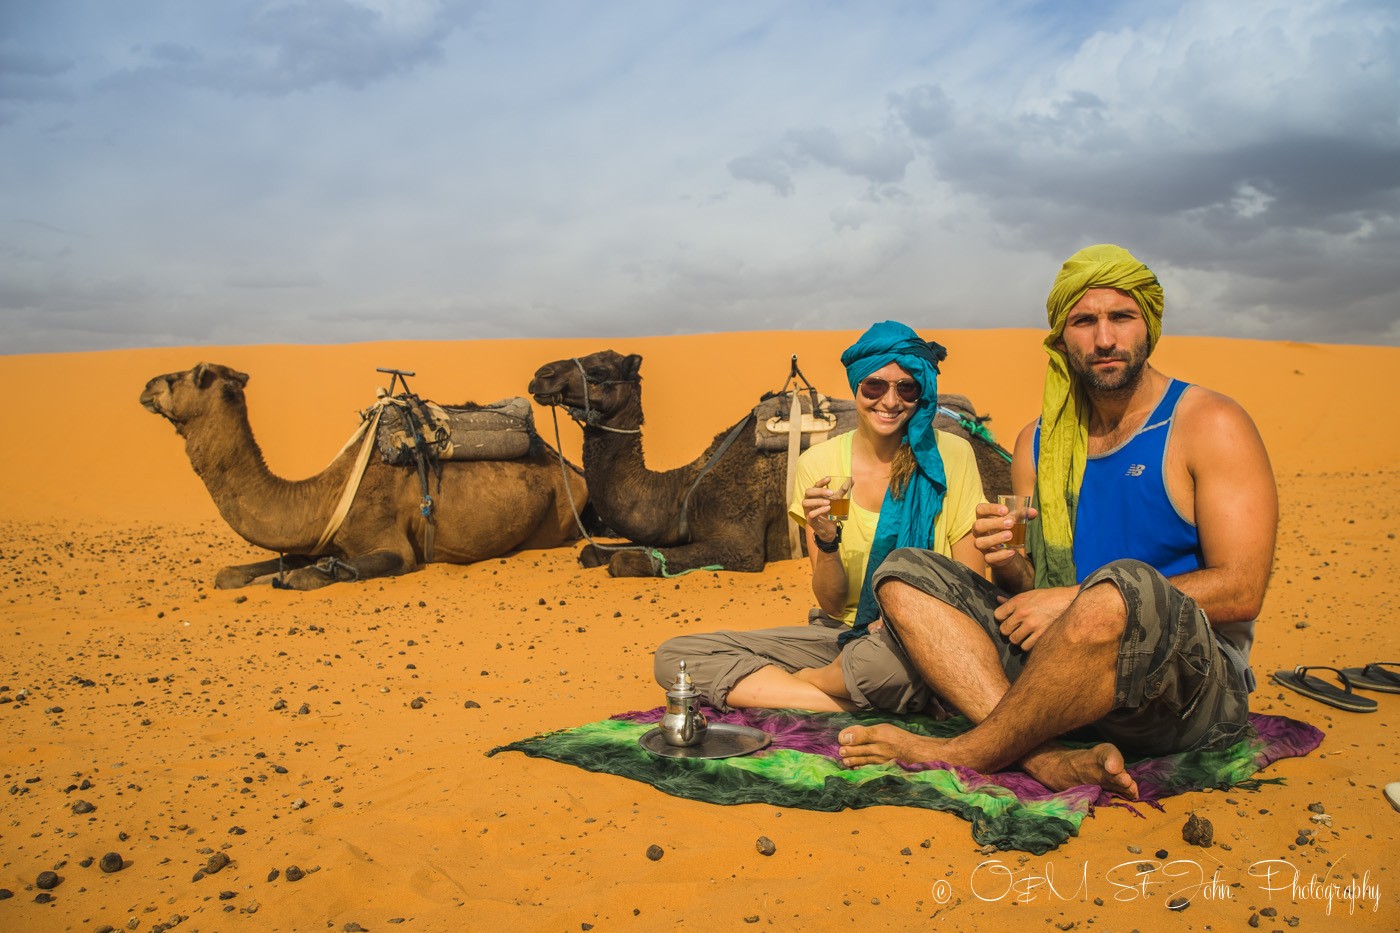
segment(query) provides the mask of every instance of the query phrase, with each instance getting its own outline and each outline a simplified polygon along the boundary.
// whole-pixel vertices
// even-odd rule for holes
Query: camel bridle
[[[641,434],[641,428],[626,429],[614,427],[600,423],[600,419],[604,416],[603,412],[592,407],[589,386],[638,384],[640,380],[635,377],[628,379],[594,380],[589,378],[586,370],[579,358],[570,358],[579,371],[583,382],[584,408],[563,406],[570,417],[582,427],[592,427],[609,432],[627,434]]]

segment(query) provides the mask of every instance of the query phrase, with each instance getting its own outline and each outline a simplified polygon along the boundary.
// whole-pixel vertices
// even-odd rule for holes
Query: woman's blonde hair
[[[889,483],[890,493],[893,499],[901,499],[916,466],[915,457],[906,437],[898,449],[892,462]]]

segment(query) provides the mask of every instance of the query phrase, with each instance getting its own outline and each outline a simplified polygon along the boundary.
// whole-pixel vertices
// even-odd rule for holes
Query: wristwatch
[[[817,548],[824,553],[835,553],[839,551],[839,547],[842,539],[842,525],[836,522],[836,536],[829,542],[825,541],[814,533],[814,538]]]

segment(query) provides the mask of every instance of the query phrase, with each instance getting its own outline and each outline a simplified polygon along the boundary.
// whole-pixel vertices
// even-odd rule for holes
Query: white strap
[[[341,526],[355,498],[377,436],[377,427],[383,410],[382,406],[376,405],[373,417],[362,422],[357,431],[342,449],[342,453],[350,447],[361,434],[365,436],[355,464],[344,491],[333,515],[312,550],[312,556],[319,556]]]
[[[797,463],[801,448],[802,428],[802,415],[798,391],[795,388],[792,392],[792,401],[789,419],[788,451],[784,505],[785,512],[794,495],[797,469]],[[797,521],[788,514],[788,526],[790,550],[793,559],[799,559],[802,555],[802,534]]]

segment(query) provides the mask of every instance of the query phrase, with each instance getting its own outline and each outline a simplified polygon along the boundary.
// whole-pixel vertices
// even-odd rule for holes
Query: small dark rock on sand
[[[213,874],[218,872],[228,865],[230,861],[229,857],[224,852],[216,852],[209,857],[203,870],[207,874]]]
[[[114,873],[120,871],[124,868],[124,860],[122,856],[115,852],[108,852],[102,856],[99,865],[100,869],[105,873]]]
[[[4,900],[12,898],[15,894],[12,890],[4,888],[0,888],[0,900]]]
[[[1190,901],[1182,897],[1174,897],[1168,901],[1167,908],[1174,911],[1183,911],[1190,905]]]
[[[71,805],[71,810],[74,815],[81,815],[94,812],[97,808],[92,804],[84,800],[78,800]]]
[[[653,861],[658,861],[664,856],[664,850],[658,845],[649,845],[646,854],[647,858]]]
[[[295,882],[300,880],[305,876],[305,872],[297,866],[293,865],[288,867],[285,871],[286,880],[290,882]]]
[[[1202,847],[1210,847],[1213,842],[1213,825],[1209,820],[1192,813],[1184,825],[1182,831],[1182,837],[1186,843]]]
[[[471,709],[477,709],[481,708],[479,703],[473,700],[467,700],[464,705],[464,708]]]
[[[759,836],[755,843],[756,849],[760,854],[767,856],[772,856],[776,851],[776,847],[773,841],[769,838],[765,836]]]
[[[272,882],[276,880],[280,875],[280,871],[274,868],[268,873],[267,878],[267,882]]]
[[[35,886],[42,890],[50,890],[54,888],[62,881],[54,871],[44,871],[38,875],[35,882]]]

